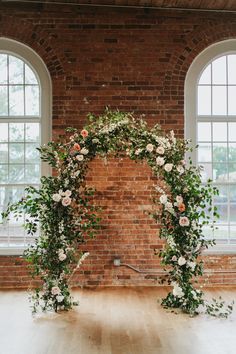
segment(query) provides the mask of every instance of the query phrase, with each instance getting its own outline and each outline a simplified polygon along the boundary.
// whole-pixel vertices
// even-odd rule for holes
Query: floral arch
[[[135,120],[132,114],[106,110],[100,117],[89,116],[90,123],[80,132],[72,128],[67,128],[65,136],[60,136],[58,140],[40,148],[41,159],[49,164],[56,171],[55,176],[42,177],[39,191],[32,187],[27,188],[27,196],[16,204],[9,206],[4,216],[13,212],[16,216],[24,212],[31,217],[26,220],[25,227],[32,236],[37,230],[40,223],[40,236],[36,239],[36,243],[25,252],[26,259],[30,262],[33,277],[38,276],[42,279],[42,286],[36,289],[32,296],[34,313],[40,307],[43,311],[52,309],[56,311],[60,309],[69,310],[75,303],[70,293],[69,282],[71,275],[87,255],[79,252],[79,245],[84,242],[85,235],[93,236],[94,232],[100,226],[96,208],[91,201],[92,190],[86,188],[85,181],[89,162],[97,155],[103,156],[125,154],[135,161],[145,160],[152,170],[153,174],[156,178],[154,189],[155,196],[153,202],[156,207],[151,216],[161,224],[161,230],[160,237],[165,240],[164,246],[160,253],[162,263],[167,272],[166,279],[173,288],[162,302],[163,307],[179,308],[188,313],[193,314],[197,313],[200,305],[205,304],[202,291],[195,288],[193,279],[203,274],[203,262],[197,260],[203,249],[214,244],[214,240],[206,240],[202,234],[202,225],[208,222],[204,210],[207,203],[211,209],[212,195],[218,192],[212,187],[210,182],[205,186],[201,186],[200,171],[190,163],[186,164],[184,158],[185,153],[189,148],[188,141],[175,138],[173,130],[165,137],[158,125],[148,130],[147,124],[141,119]]]

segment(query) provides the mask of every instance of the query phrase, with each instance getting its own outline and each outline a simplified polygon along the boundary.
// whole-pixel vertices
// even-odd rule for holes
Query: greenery
[[[176,139],[173,131],[164,136],[158,124],[150,129],[142,119],[135,120],[132,114],[106,110],[100,117],[89,116],[90,123],[80,132],[71,128],[67,129],[65,136],[61,136],[58,140],[40,148],[41,159],[49,163],[56,171],[56,175],[51,177],[42,177],[39,191],[32,187],[27,188],[26,197],[17,203],[9,206],[3,216],[7,218],[10,213],[14,213],[16,217],[23,212],[30,216],[26,221],[25,226],[29,234],[33,235],[40,226],[40,236],[36,239],[36,243],[25,252],[25,257],[31,264],[33,276],[39,276],[43,283],[42,287],[37,289],[32,296],[34,312],[40,307],[44,310],[53,309],[70,309],[74,304],[69,289],[69,280],[76,263],[76,259],[80,259],[77,268],[86,256],[77,251],[80,244],[84,242],[86,234],[93,238],[95,230],[100,226],[96,208],[92,203],[91,198],[93,191],[85,188],[85,180],[89,162],[97,155],[101,156],[126,154],[129,158],[135,161],[145,161],[151,168],[156,179],[153,200],[154,210],[151,215],[161,226],[161,238],[165,240],[164,246],[160,253],[163,265],[167,272],[167,280],[174,288],[162,302],[164,307],[173,308],[178,308],[192,315],[196,314],[202,305],[207,305],[202,292],[194,287],[194,279],[203,274],[203,262],[197,260],[203,249],[213,245],[214,241],[205,239],[203,235],[203,226],[209,223],[209,216],[205,213],[206,207],[212,210],[212,196],[218,193],[217,189],[211,186],[211,180],[203,187],[201,183],[200,171],[190,163],[186,164],[184,158],[185,152],[189,150],[189,142],[181,139]],[[213,210],[214,214],[217,218],[217,211]],[[208,313],[212,312],[208,306]]]

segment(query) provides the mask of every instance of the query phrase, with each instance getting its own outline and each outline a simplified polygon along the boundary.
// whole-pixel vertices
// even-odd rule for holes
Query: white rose
[[[157,153],[162,155],[162,153],[163,155],[165,151],[164,147],[160,146],[158,147],[157,147],[156,151]]]
[[[191,261],[188,261],[187,264],[191,269],[193,272],[196,266],[196,263]]]
[[[181,266],[186,264],[186,262],[187,262],[185,258],[181,256],[178,260],[178,264]]]
[[[77,154],[76,159],[81,162],[82,160],[83,162],[84,156],[82,155],[78,155]]]
[[[190,223],[188,218],[185,216],[184,217],[180,217],[179,222],[180,226],[184,227],[187,226],[185,227],[189,226]]]
[[[66,190],[64,193],[65,198],[66,197],[70,197],[72,193],[70,190]]]
[[[164,165],[165,161],[163,157],[158,156],[156,159],[156,162],[158,166],[160,166]]]
[[[148,152],[152,152],[154,148],[153,144],[147,144],[146,149]]]
[[[65,253],[61,252],[58,254],[58,257],[60,261],[64,261],[67,257]]]
[[[165,164],[164,168],[166,172],[170,172],[172,170],[173,166],[174,165],[170,163],[166,163],[168,164]]]
[[[80,152],[81,154],[86,155],[90,152],[89,151],[87,148],[82,148]]]
[[[162,204],[166,204],[167,202],[167,195],[163,194],[164,195],[161,195],[159,199]]]
[[[63,295],[60,295],[56,296],[56,298],[57,302],[61,303],[64,299],[64,296]]]
[[[139,148],[135,151],[135,155],[139,155],[142,151],[142,150],[143,149]]]
[[[178,165],[176,168],[179,173],[181,174],[185,173],[183,172],[185,171],[183,166],[182,165]]]
[[[72,200],[71,199],[70,197],[64,197],[62,200],[62,205],[65,206],[69,206],[70,205]]]
[[[178,204],[182,204],[183,202],[183,197],[179,195],[177,197],[176,195],[176,200]]]
[[[52,197],[53,201],[58,202],[61,200],[61,195],[57,193],[53,194]]]
[[[184,296],[184,293],[182,289],[177,283],[173,283],[172,285],[174,286],[173,291],[173,295],[177,297],[181,297],[180,298]]]
[[[176,262],[177,260],[177,258],[175,254],[172,258],[172,261]]]
[[[59,295],[61,292],[59,287],[57,286],[55,286],[51,288],[51,291],[52,295]]]

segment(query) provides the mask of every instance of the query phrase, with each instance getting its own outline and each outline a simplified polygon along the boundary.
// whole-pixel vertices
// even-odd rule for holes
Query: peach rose
[[[178,206],[178,210],[181,212],[184,212],[186,208],[184,203],[180,203]]]
[[[184,217],[180,217],[179,222],[180,226],[185,227],[189,226],[190,224],[190,223],[189,219],[185,216]]]
[[[73,147],[73,150],[78,151],[82,150],[81,149],[80,145],[77,143],[75,143]]]
[[[84,138],[86,138],[88,135],[88,131],[85,129],[84,128],[81,132],[81,136]]]

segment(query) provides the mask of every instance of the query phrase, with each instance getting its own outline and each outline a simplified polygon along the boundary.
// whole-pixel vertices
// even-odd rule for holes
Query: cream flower
[[[64,296],[63,295],[60,295],[56,296],[56,298],[57,302],[61,303],[64,299]]]
[[[52,296],[53,295],[59,295],[61,292],[59,287],[57,286],[53,286],[51,289]]]
[[[179,222],[180,226],[184,227],[187,226],[185,227],[189,226],[190,223],[188,218],[185,216],[181,217],[180,216]]]
[[[175,254],[172,258],[172,261],[176,262],[177,260],[177,258]]]
[[[67,257],[65,253],[62,251],[58,253],[58,257],[60,261],[64,261]]]
[[[179,173],[182,174],[186,171],[185,170],[183,166],[182,165],[178,165],[176,168]]]
[[[66,197],[70,197],[72,193],[70,190],[66,190],[64,193],[65,198]]]
[[[90,152],[89,151],[87,148],[83,147],[80,152],[81,154],[86,155]]]
[[[70,205],[72,200],[71,199],[70,197],[64,197],[62,200],[62,205],[65,206],[69,206]]]
[[[173,288],[173,292],[172,290],[174,296],[179,297],[180,297],[180,298],[184,296],[184,293],[182,289],[179,285],[178,283],[174,282],[172,284]]]
[[[170,172],[172,170],[173,166],[173,164],[172,163],[168,163],[166,164],[165,164],[164,168],[166,172]]]
[[[58,193],[56,193],[52,195],[52,197],[53,201],[58,202],[61,200],[61,195]]]
[[[192,261],[188,261],[187,264],[190,269],[191,267],[191,269],[193,272],[196,266],[196,263]]]
[[[168,200],[167,195],[163,194],[164,195],[161,195],[159,199],[162,204],[166,204],[167,202],[167,198]]]
[[[183,197],[179,195],[177,197],[176,195],[176,200],[178,204],[184,203],[183,202]]]
[[[156,162],[158,166],[163,166],[165,162],[165,159],[162,157],[158,156],[156,159]]]
[[[139,155],[142,151],[142,150],[143,149],[139,148],[135,151],[135,155]]]
[[[83,162],[84,156],[82,155],[78,155],[77,154],[76,159],[81,162],[82,160]]]
[[[147,144],[146,149],[148,152],[152,152],[154,148],[153,144]]]
[[[180,266],[185,265],[187,261],[186,260],[182,255],[180,258],[179,256],[178,263]]]
[[[156,152],[159,154],[163,155],[165,151],[164,147],[160,146],[158,148],[157,146]]]

